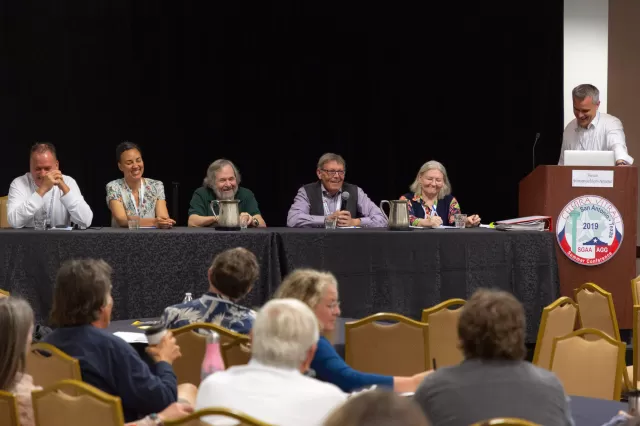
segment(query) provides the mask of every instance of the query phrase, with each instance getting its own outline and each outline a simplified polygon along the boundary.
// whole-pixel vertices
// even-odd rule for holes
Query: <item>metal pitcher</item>
[[[382,200],[379,206],[383,214],[387,217],[389,230],[410,230],[409,223],[409,218],[407,204],[407,200]],[[385,202],[389,205],[390,212],[388,217],[384,211],[383,206]]]
[[[210,204],[211,210],[214,216],[218,218],[218,222],[217,227],[224,228],[229,228],[233,229],[240,228],[240,221],[239,200],[213,200]],[[213,207],[217,205],[220,214],[216,214],[216,209]]]

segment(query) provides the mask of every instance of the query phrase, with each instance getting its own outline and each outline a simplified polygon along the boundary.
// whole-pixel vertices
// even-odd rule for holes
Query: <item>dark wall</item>
[[[375,202],[403,195],[422,163],[435,158],[447,166],[454,189],[464,211],[480,214],[486,222],[517,215],[517,184],[532,168],[531,146],[537,131],[542,133],[537,152],[538,163],[557,163],[562,131],[562,2],[555,0],[532,2],[451,2],[446,6],[409,6],[402,3],[292,2],[140,1],[2,1],[0,87],[1,194],[6,192],[12,179],[28,170],[28,149],[35,140],[52,141],[58,148],[62,172],[75,177],[94,212],[96,226],[109,224],[104,187],[109,180],[120,177],[116,164],[114,148],[123,139],[142,144],[147,176],[163,180],[169,196],[172,181],[180,182],[180,223],[184,225],[191,193],[201,183],[209,162],[224,156],[238,163],[245,185],[255,192],[268,225],[284,225],[288,208],[299,185],[314,180],[317,157],[328,151],[340,152],[348,162],[347,180],[360,185]]]

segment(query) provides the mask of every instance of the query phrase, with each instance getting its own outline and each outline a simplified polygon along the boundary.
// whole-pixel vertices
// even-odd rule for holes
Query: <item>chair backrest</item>
[[[353,368],[364,372],[395,376],[409,376],[430,369],[431,361],[429,351],[429,325],[397,314],[385,313],[380,313],[352,322],[346,322],[345,327],[345,361]]]
[[[225,367],[225,368],[229,368],[233,366],[246,365],[250,361],[251,355],[251,343],[248,336],[244,336],[244,340],[239,338],[233,341],[222,343],[221,348],[221,352]]]
[[[64,380],[42,390],[32,392],[32,397],[35,419],[37,426],[85,426],[89,424],[93,426],[121,426],[125,423],[120,398],[106,393],[86,383],[73,380]],[[67,389],[74,389],[75,397],[66,393]]]
[[[0,390],[0,425],[7,426],[19,426],[19,418],[16,398],[12,393]]]
[[[515,418],[495,418],[475,423],[471,426],[493,426],[497,425],[506,426],[542,426],[540,425],[523,419]]]
[[[554,338],[551,359],[551,369],[561,381],[567,394],[572,395],[612,400],[619,401],[623,382],[623,372],[626,368],[624,361],[626,346],[623,342],[617,341],[600,330],[594,329],[579,329],[565,336]],[[588,340],[584,337],[590,334],[597,336],[597,340]]]
[[[586,283],[575,290],[575,300],[579,307],[579,315],[582,328],[592,328],[600,330],[607,334],[616,340],[621,340],[615,310],[611,293],[606,291],[597,285],[592,283]],[[593,335],[586,338],[598,338]]]
[[[252,417],[234,410],[223,408],[215,407],[213,408],[201,409],[181,419],[170,421],[165,421],[164,426],[209,426],[213,424],[213,419],[207,419],[207,422],[200,419],[205,416],[218,416],[230,418],[238,420],[240,425],[249,426],[271,426]]]
[[[190,383],[198,387],[201,381],[201,367],[206,348],[206,330],[211,330],[219,333],[221,346],[225,344],[239,340],[245,344],[250,340],[247,336],[240,334],[211,323],[193,323],[171,331],[181,349],[181,357],[175,360],[173,364],[173,368],[177,378],[178,384],[186,383]],[[205,332],[197,332],[200,330]]]
[[[63,380],[68,379],[82,381],[82,377],[79,362],[54,346],[43,342],[33,343],[31,349],[27,354],[26,361],[26,372],[33,377],[34,383],[40,386],[45,387],[53,385]]]
[[[640,305],[633,305],[633,334],[632,338],[633,354],[633,384],[636,384],[632,388],[637,388],[638,386],[640,363],[640,336],[637,335],[640,331]]]
[[[550,364],[553,341],[554,338],[564,336],[574,331],[578,306],[570,297],[561,297],[543,309],[532,363],[542,368],[550,369]]]
[[[422,322],[429,324],[429,349],[431,360],[431,368],[434,367],[433,362],[436,363],[435,367],[440,368],[459,364],[464,359],[464,355],[459,346],[459,340],[457,327],[461,310],[466,301],[463,299],[450,299],[437,305],[422,311]],[[453,306],[461,306],[456,309],[449,309]]]
[[[640,305],[640,275],[635,278],[631,280],[631,287],[633,303],[635,305]]]
[[[11,294],[7,291],[0,289],[0,298],[9,297],[10,295]]]
[[[0,198],[0,228],[9,228],[10,226],[8,222],[8,212],[7,210],[8,196],[3,196],[1,197]]]

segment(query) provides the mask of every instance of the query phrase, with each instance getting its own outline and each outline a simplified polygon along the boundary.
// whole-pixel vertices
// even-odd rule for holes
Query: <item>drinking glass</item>
[[[248,226],[252,219],[251,216],[245,215],[244,215],[240,217],[240,221],[239,219],[241,229],[247,229]]]
[[[37,211],[36,212],[34,216],[34,229],[37,230],[46,230],[46,215],[45,210],[41,209]]]
[[[455,216],[454,214],[455,226],[457,228],[465,228],[466,224],[467,216],[466,214],[456,214]]]
[[[129,217],[128,220],[128,226],[129,230],[138,230],[139,228],[139,218],[137,217]]]
[[[330,216],[325,216],[324,225],[325,223],[325,229],[336,229],[337,219],[336,217],[331,218]]]

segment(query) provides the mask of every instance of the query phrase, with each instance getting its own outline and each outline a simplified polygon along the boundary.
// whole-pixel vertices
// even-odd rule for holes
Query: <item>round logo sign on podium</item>
[[[558,217],[556,229],[558,244],[567,257],[578,264],[589,266],[599,265],[609,260],[617,253],[623,240],[624,228],[622,218],[617,208],[609,201],[603,197],[592,195],[585,195],[573,199],[563,208]]]

